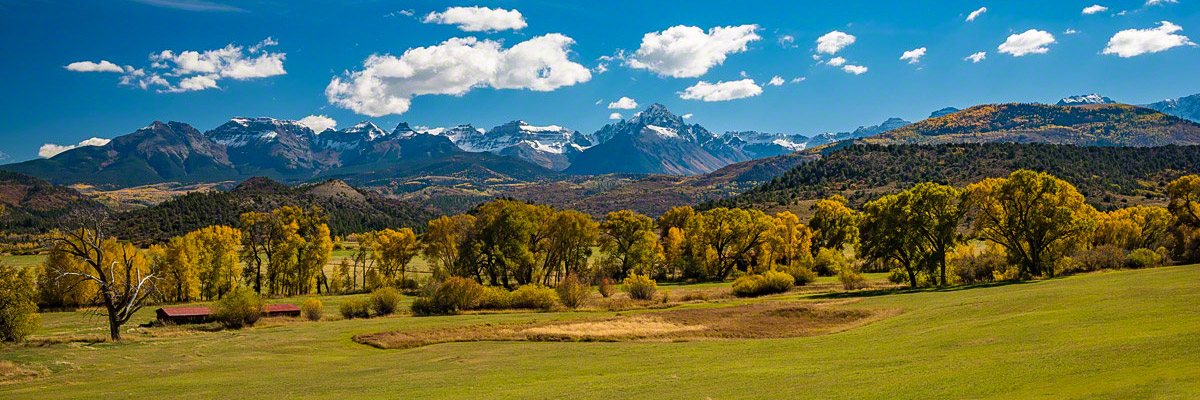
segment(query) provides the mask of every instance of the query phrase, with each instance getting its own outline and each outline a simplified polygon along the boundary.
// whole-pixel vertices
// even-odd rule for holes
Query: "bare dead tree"
[[[151,294],[156,291],[154,274],[138,268],[135,261],[136,254],[131,253],[128,246],[120,246],[106,254],[104,243],[110,239],[107,234],[109,227],[107,210],[83,209],[73,212],[64,219],[64,223],[54,232],[47,236],[48,248],[66,253],[87,266],[84,272],[60,271],[58,279],[70,276],[92,281],[98,285],[97,300],[104,308],[100,313],[108,318],[111,339],[118,342],[121,338],[120,327],[145,305]]]

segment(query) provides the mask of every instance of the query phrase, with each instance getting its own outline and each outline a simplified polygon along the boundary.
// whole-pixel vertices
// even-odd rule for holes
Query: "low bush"
[[[344,300],[339,307],[339,312],[345,319],[364,318],[369,318],[371,305],[366,299],[356,297]]]
[[[732,288],[732,292],[737,296],[742,297],[750,297],[785,292],[793,287],[794,283],[794,279],[791,275],[779,271],[771,270],[759,275],[748,275],[734,281]]]
[[[1126,258],[1125,250],[1113,245],[1101,245],[1090,249],[1078,252],[1071,257],[1071,263],[1067,272],[1088,272],[1109,269],[1116,269],[1120,268],[1124,265]]]
[[[564,306],[571,309],[577,308],[585,304],[591,291],[591,287],[582,283],[574,274],[570,274],[557,285],[556,290],[559,299]]]
[[[528,284],[520,287],[511,293],[512,302],[511,307],[522,309],[529,309],[548,310],[554,307],[558,300],[557,294],[554,289],[544,286],[536,284]]]
[[[512,293],[504,288],[496,286],[482,287],[480,302],[478,308],[482,309],[497,310],[501,310],[511,308],[512,304]]]
[[[321,319],[323,312],[323,305],[321,301],[313,298],[310,298],[301,304],[301,313],[303,317],[311,321],[318,321]]]
[[[639,300],[648,300],[652,299],[657,289],[657,283],[645,275],[632,274],[623,280],[623,290],[627,292],[632,299]]]
[[[894,268],[889,271],[888,281],[895,284],[901,284],[910,283],[910,279],[908,275],[906,270],[902,268]]]
[[[839,280],[843,285],[844,289],[849,290],[854,290],[866,287],[866,281],[862,274],[851,264],[848,263],[842,267],[838,273]]]
[[[994,245],[977,255],[971,245],[962,245],[957,248],[950,258],[948,269],[957,278],[958,282],[968,284],[983,283],[993,281],[998,272],[1002,274],[1008,266],[1007,257],[1002,247]]]
[[[817,275],[812,269],[805,267],[799,267],[797,268],[793,268],[784,272],[793,277],[795,286],[803,286],[816,281]]]
[[[370,307],[379,316],[389,315],[395,313],[398,309],[402,298],[402,294],[394,288],[390,287],[383,287],[372,292],[370,296]]]
[[[605,277],[601,278],[598,284],[598,290],[602,297],[607,298],[614,294],[615,290],[612,279]]]
[[[450,277],[440,284],[435,290],[431,299],[434,305],[445,313],[457,313],[461,311],[470,310],[478,307],[483,294],[483,290],[482,285],[473,280],[459,277]]]
[[[1144,268],[1161,266],[1164,258],[1158,253],[1152,250],[1144,248],[1139,248],[1129,253],[1124,262],[1124,265],[1128,268]]]
[[[231,329],[239,329],[246,326],[252,326],[261,318],[262,314],[263,303],[260,297],[252,291],[246,288],[239,287],[228,293],[213,305],[211,312],[214,320]]]
[[[838,250],[827,248],[821,248],[813,260],[813,271],[822,276],[831,276],[839,273],[848,262],[842,252]]]
[[[708,301],[709,299],[705,293],[701,292],[693,292],[685,294],[681,297],[681,301],[687,302],[692,301]]]

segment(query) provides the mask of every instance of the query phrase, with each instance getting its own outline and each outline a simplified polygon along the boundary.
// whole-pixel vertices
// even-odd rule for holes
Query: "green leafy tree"
[[[820,248],[828,248],[839,250],[846,246],[857,242],[859,233],[858,228],[858,214],[847,206],[847,200],[838,194],[827,199],[821,200],[812,206],[814,214],[809,222],[809,227],[814,229],[814,243],[813,252],[814,256]]]
[[[613,276],[619,279],[626,276],[636,268],[644,269],[647,263],[652,262],[654,257],[653,246],[645,240],[648,238],[647,232],[653,235],[653,219],[629,210],[622,210],[608,213],[604,221],[600,225],[601,232],[600,241],[601,250],[606,256],[604,262],[611,268]]]

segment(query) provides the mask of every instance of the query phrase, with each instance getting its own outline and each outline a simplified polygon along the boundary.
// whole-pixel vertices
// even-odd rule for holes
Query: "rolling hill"
[[[253,178],[243,182],[230,191],[194,192],[169,200],[152,207],[118,213],[113,216],[118,236],[140,243],[158,242],[213,224],[236,226],[241,213],[252,211],[267,211],[286,205],[305,207],[320,207],[328,215],[331,234],[340,235],[379,229],[408,227],[420,231],[426,226],[426,222],[436,216],[435,212],[421,205],[381,196],[371,191],[360,189],[338,180],[330,180],[320,183],[293,187],[265,178]]]
[[[976,106],[947,115],[931,118],[900,128],[862,139],[865,144],[926,144],[1002,142],[1070,144],[1084,146],[1151,146],[1200,144],[1200,124],[1145,108],[1121,104],[1100,104],[1069,106],[1012,103]]]
[[[41,179],[8,171],[0,171],[0,203],[4,208],[4,212],[0,219],[0,231],[12,233],[43,233],[53,228],[57,218],[77,209],[93,209],[104,208],[101,204],[71,188],[53,185]]]
[[[1006,176],[1013,171],[1023,169],[1047,172],[1075,185],[1101,211],[1134,204],[1166,204],[1165,184],[1185,174],[1200,173],[1200,146],[1124,147],[1089,147],[1065,145],[1001,143],[976,144],[906,145],[850,145],[829,149],[817,160],[797,166],[764,184],[735,197],[705,203],[701,208],[726,207],[750,207],[772,211],[788,209],[805,215],[811,202],[837,194],[845,196],[856,206],[889,193],[900,191],[918,183],[932,181],[960,187],[987,178]]]

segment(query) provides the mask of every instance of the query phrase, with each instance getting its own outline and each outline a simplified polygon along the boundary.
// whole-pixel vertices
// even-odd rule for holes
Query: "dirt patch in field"
[[[832,333],[859,326],[881,318],[897,314],[896,310],[837,309],[835,303],[815,304],[770,301],[736,306],[680,309],[652,312],[641,312],[602,317],[520,323],[485,324],[454,327],[385,332],[355,336],[354,341],[384,349],[404,349],[450,342],[492,341],[676,341],[777,338],[811,336]]]

